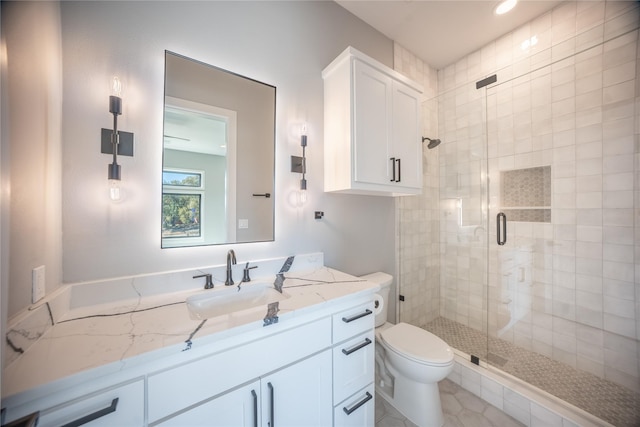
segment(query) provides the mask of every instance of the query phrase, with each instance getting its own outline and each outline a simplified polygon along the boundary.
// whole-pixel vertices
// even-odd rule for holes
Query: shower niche
[[[500,192],[501,210],[506,214],[509,221],[522,222],[538,222],[551,223],[551,166],[540,166],[531,168],[500,171]]]

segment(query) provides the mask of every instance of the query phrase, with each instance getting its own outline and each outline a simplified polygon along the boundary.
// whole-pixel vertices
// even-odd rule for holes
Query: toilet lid
[[[433,334],[423,329],[404,323],[399,323],[388,329],[382,331],[380,335],[389,348],[415,361],[427,364],[450,364],[453,359],[453,353],[447,343]]]

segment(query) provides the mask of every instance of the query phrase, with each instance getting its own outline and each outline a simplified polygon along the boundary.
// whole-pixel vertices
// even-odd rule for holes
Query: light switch
[[[238,228],[241,229],[248,229],[249,227],[248,219],[239,219],[238,222]]]

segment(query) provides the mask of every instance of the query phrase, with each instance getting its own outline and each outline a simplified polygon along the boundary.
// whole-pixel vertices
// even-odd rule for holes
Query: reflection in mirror
[[[273,240],[274,198],[253,196],[274,192],[275,87],[214,67],[166,51],[163,166],[162,175],[162,247],[173,247],[263,241]]]

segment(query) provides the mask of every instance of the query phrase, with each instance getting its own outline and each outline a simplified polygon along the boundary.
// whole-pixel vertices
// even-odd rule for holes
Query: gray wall
[[[61,162],[43,146],[44,135],[24,142],[33,154],[62,167],[62,236],[55,230],[22,228],[19,239],[11,239],[9,250],[11,268],[19,279],[9,281],[9,316],[29,305],[31,265],[51,264],[46,256],[35,254],[33,262],[27,264],[25,250],[45,238],[59,243],[60,250],[52,250],[53,256],[63,256],[63,283],[222,264],[226,251],[234,247],[240,261],[322,250],[328,265],[357,275],[377,270],[395,273],[395,207],[391,198],[324,194],[323,189],[323,84],[320,71],[350,44],[391,67],[393,59],[393,42],[331,1],[309,2],[62,2],[60,12],[60,29],[62,40],[62,89],[64,101],[61,122],[62,136],[53,146],[63,152]],[[277,86],[276,135],[276,199],[275,242],[160,250],[160,224],[164,56],[165,49]],[[119,121],[120,129],[135,133],[135,157],[121,159],[124,199],[112,204],[107,193],[106,166],[111,160],[99,151],[100,128],[112,126],[108,110],[109,78],[117,74],[123,83],[123,113]],[[308,203],[301,208],[293,203],[301,175],[289,172],[289,156],[301,154],[298,129],[301,123],[308,123]],[[12,26],[10,40],[31,39],[39,23],[25,21],[19,26]],[[11,205],[44,185],[41,181],[19,189],[12,174]],[[47,43],[38,39],[28,52],[57,62]],[[2,2],[3,32],[17,10],[31,6],[21,2],[8,9]],[[47,123],[44,117],[34,117],[31,122],[15,122],[10,110],[11,129]],[[26,159],[11,167],[32,173],[42,167]],[[3,134],[2,158],[13,150],[18,141]],[[34,112],[44,107],[46,101],[35,97],[25,100]],[[57,20],[55,6],[39,4],[52,22]],[[57,209],[55,202],[37,201],[31,209]],[[61,284],[54,278],[47,282],[48,293]],[[326,212],[323,221],[313,219],[314,209]],[[55,70],[45,74],[55,80]],[[3,244],[9,236],[3,228]],[[12,49],[8,45],[10,69]],[[11,234],[18,233],[10,223]],[[13,98],[22,94],[11,92]]]

